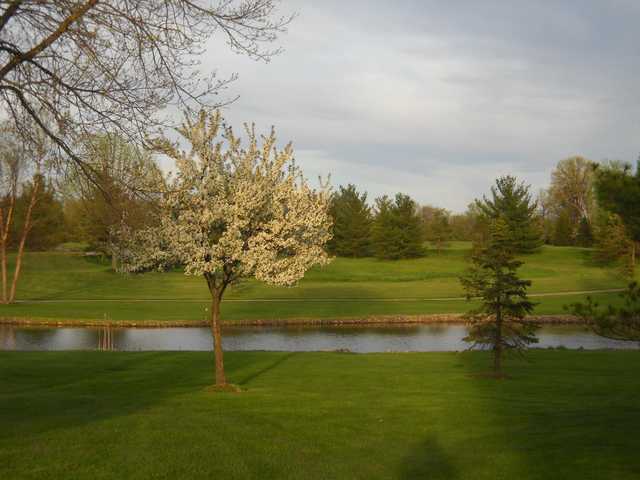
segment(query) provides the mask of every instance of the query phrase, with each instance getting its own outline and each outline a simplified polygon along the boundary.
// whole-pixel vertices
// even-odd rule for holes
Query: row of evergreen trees
[[[452,231],[445,210],[432,207],[419,208],[418,204],[407,195],[399,193],[393,198],[383,196],[376,199],[372,208],[367,201],[367,194],[358,192],[354,185],[349,184],[345,187],[341,186],[334,194],[331,204],[331,213],[334,220],[333,237],[328,246],[329,251],[336,256],[355,257],[373,256],[383,259],[415,258],[425,254],[425,241],[429,241],[439,248],[451,238]],[[543,244],[542,232],[536,219],[537,204],[532,198],[528,186],[518,182],[514,177],[506,176],[498,179],[492,188],[490,198],[484,197],[474,203],[473,213],[468,215],[467,222],[471,223],[469,238],[487,235],[489,223],[499,217],[505,220],[511,236],[510,240],[518,253],[529,253],[539,248]]]
[[[367,193],[359,193],[354,185],[350,184],[345,187],[341,186],[333,196],[330,211],[334,220],[333,237],[327,247],[333,255],[349,257],[362,257],[373,256],[385,259],[414,258],[424,255],[422,222],[416,202],[406,195],[399,193],[392,199],[386,195],[375,199],[375,209],[367,204]]]

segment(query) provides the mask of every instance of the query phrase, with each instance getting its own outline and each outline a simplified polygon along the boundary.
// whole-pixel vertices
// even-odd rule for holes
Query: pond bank
[[[248,327],[311,326],[370,325],[401,325],[416,324],[467,323],[463,314],[429,314],[427,315],[394,315],[340,318],[336,319],[326,318],[312,318],[253,320],[242,320],[222,321],[223,326]],[[145,328],[198,327],[207,327],[210,322],[202,321],[138,321],[116,320],[80,319],[59,320],[61,319],[46,318],[0,317],[0,325],[29,326],[74,327],[112,327]],[[547,325],[559,325],[582,324],[583,320],[571,315],[533,315],[526,318],[530,321]]]

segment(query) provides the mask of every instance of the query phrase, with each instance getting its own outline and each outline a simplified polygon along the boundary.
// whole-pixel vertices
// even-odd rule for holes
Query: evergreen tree
[[[393,201],[387,195],[376,199],[376,213],[373,224],[372,233],[373,248],[375,256],[382,259],[390,259],[413,258],[424,255],[422,223],[416,202],[406,195],[398,193]]]
[[[359,193],[354,185],[350,184],[346,187],[340,186],[339,191],[332,196],[330,210],[333,221],[333,238],[327,245],[328,251],[334,255],[348,257],[364,257],[372,255],[371,237],[372,215],[371,209],[366,203],[367,193]]]
[[[625,291],[620,294],[621,300],[618,305],[611,305],[601,308],[598,303],[589,296],[585,303],[575,303],[569,306],[569,310],[575,315],[583,320],[597,335],[616,340],[640,342],[640,287],[637,282],[632,282]]]
[[[514,255],[512,233],[506,220],[499,218],[490,223],[488,242],[483,245],[476,245],[471,258],[472,265],[465,276],[460,279],[469,300],[480,296],[481,306],[468,314],[471,324],[468,335],[464,340],[472,344],[472,348],[477,346],[491,348],[494,356],[494,373],[500,376],[502,369],[502,359],[505,351],[514,350],[520,352],[530,344],[538,342],[534,334],[538,326],[524,319],[532,311],[535,305],[527,299],[527,289],[532,283],[528,280],[523,280],[518,277],[516,272],[523,262],[516,260]]]
[[[513,245],[515,252],[520,253],[528,253],[533,252],[539,248],[543,242],[539,224],[536,220],[537,203],[533,200],[529,191],[530,187],[522,183],[518,183],[515,177],[506,176],[496,179],[496,185],[491,188],[491,200],[484,196],[482,200],[476,200],[476,204],[482,215],[493,221],[501,218],[506,222],[509,240]]]

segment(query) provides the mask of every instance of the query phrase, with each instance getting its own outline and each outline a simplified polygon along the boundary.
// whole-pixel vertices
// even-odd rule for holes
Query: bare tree
[[[2,303],[12,303],[15,299],[18,280],[20,276],[26,241],[28,235],[33,225],[33,211],[40,197],[44,180],[43,171],[46,162],[51,153],[51,145],[43,135],[35,136],[36,143],[24,143],[20,137],[10,128],[4,128],[1,133],[0,146],[0,262],[2,291],[1,293]],[[16,203],[24,182],[32,175],[32,183],[29,191],[26,209],[22,224],[12,228],[15,221]],[[12,231],[17,231],[19,236],[18,245],[10,285],[9,284],[8,247],[12,240],[10,236]]]
[[[0,3],[0,108],[26,140],[34,138],[29,122],[35,122],[65,155],[60,157],[66,159],[83,174],[92,177],[94,173],[73,144],[73,139],[110,131],[138,144],[143,143],[150,132],[174,123],[166,112],[173,106],[182,111],[222,103],[214,98],[235,76],[220,78],[213,72],[199,73],[200,59],[205,52],[205,43],[217,33],[233,51],[266,61],[279,50],[263,47],[284,30],[291,17],[275,17],[276,0],[220,0],[213,2],[202,0],[7,0]]]

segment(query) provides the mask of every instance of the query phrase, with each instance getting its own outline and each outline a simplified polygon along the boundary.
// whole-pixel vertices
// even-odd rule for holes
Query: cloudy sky
[[[212,42],[205,61],[221,74],[237,72],[239,77],[226,94],[241,96],[224,113],[234,125],[250,120],[265,131],[274,124],[281,141],[293,140],[297,159],[310,179],[330,173],[333,185],[353,183],[368,191],[370,197],[402,191],[418,201],[462,212],[470,201],[486,192],[497,175],[514,174],[537,189],[548,184],[550,171],[558,160],[577,153],[594,160],[615,159],[634,161],[640,151],[640,46],[640,0],[495,1],[341,1],[283,0],[280,10],[299,14],[278,42],[285,51],[267,64],[253,61]]]

